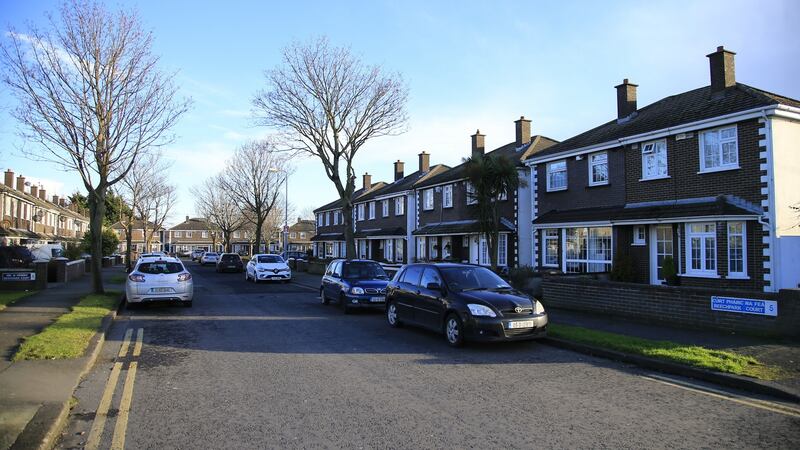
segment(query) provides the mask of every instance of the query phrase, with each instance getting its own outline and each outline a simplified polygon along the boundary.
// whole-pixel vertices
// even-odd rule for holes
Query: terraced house
[[[162,228],[154,232],[155,224],[151,222],[147,223],[147,229],[145,232],[145,222],[137,219],[133,221],[131,237],[131,251],[134,258],[143,253],[158,251],[164,251],[164,234],[166,230]],[[118,253],[125,255],[127,247],[127,225],[120,222],[115,222],[111,227],[117,235],[119,240],[118,249]],[[148,243],[148,235],[150,243]]]
[[[43,187],[31,184],[21,175],[15,177],[14,171],[8,170],[4,173],[4,182],[0,187],[0,245],[36,245],[52,243],[77,243],[89,229],[89,218],[73,204],[67,204],[66,199],[55,195],[48,199],[47,192]]]
[[[414,229],[416,217],[416,204],[415,187],[420,183],[449,169],[449,167],[442,165],[430,166],[430,155],[424,151],[418,155],[419,161],[418,170],[408,175],[404,175],[404,163],[399,160],[393,163],[394,181],[378,189],[374,189],[360,197],[355,204],[356,218],[355,225],[357,254],[362,258],[367,258],[390,263],[405,263],[409,261],[408,243],[414,241],[411,233]]]
[[[221,232],[213,227],[203,218],[191,218],[187,215],[184,221],[170,228],[167,232],[166,240],[171,252],[182,253],[190,252],[197,249],[208,251],[222,251],[222,236]]]
[[[526,162],[531,168],[534,250],[531,265],[571,272],[609,272],[614,264],[629,264],[635,282],[657,284],[665,282],[664,263],[667,258],[674,260],[681,285],[766,291],[797,287],[800,282],[800,230],[794,206],[800,204],[800,121],[800,102],[735,81],[734,53],[721,47],[709,55],[711,84],[665,98],[641,108],[637,106],[637,86],[626,80],[616,87],[618,117],[533,155]]]
[[[465,162],[415,184],[415,206],[416,215],[413,234],[416,242],[412,257],[419,261],[454,261],[484,265],[490,264],[487,242],[481,233],[475,210],[477,201],[472,193],[472,187],[467,179]],[[485,136],[478,131],[471,136],[471,158],[508,157],[517,164],[519,177],[524,181],[515,192],[510,192],[498,199],[501,227],[498,248],[498,266],[513,267],[520,261],[530,261],[530,220],[531,188],[527,181],[529,168],[522,162],[527,158],[553,145],[557,142],[541,135],[531,136],[531,121],[522,117],[515,121],[515,140],[489,152],[485,153]]]
[[[297,251],[306,252],[312,248],[312,239],[315,234],[315,220],[306,220],[298,217],[296,222],[289,227],[288,246],[288,251]]]

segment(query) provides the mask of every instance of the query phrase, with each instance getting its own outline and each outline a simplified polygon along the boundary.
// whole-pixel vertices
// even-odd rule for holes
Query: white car
[[[127,306],[155,301],[171,301],[178,302],[184,306],[191,307],[193,298],[193,282],[191,273],[187,270],[179,259],[171,257],[157,258],[147,258],[138,260],[134,269],[127,277],[125,291]]]
[[[215,252],[206,252],[201,256],[199,261],[201,265],[212,264],[216,265],[219,260],[219,254]]]
[[[245,273],[245,280],[257,282],[269,280],[280,281],[287,283],[291,280],[292,276],[291,270],[285,261],[279,255],[273,254],[258,254],[253,256],[246,266]]]

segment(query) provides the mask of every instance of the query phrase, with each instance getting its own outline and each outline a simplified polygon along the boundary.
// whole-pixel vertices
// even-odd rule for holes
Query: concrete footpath
[[[10,361],[23,339],[36,334],[67,312],[83,297],[91,293],[91,275],[87,274],[80,279],[66,284],[50,283],[47,289],[19,300],[0,312],[0,449],[15,448],[38,448],[53,424],[62,413],[87,365],[91,363],[91,355],[69,360]],[[110,278],[125,273],[122,267],[103,269],[103,277],[107,290],[122,290],[125,285],[109,283]]]

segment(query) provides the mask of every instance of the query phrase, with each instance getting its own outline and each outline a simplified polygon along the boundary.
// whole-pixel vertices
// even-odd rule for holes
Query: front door
[[[650,284],[659,285],[664,282],[663,267],[663,261],[666,256],[673,256],[673,234],[672,225],[659,225],[655,226],[651,226],[650,233]]]

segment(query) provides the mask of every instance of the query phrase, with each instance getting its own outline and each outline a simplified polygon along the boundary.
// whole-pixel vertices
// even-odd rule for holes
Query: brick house
[[[344,219],[342,211],[342,201],[338,199],[314,210],[316,221],[316,228],[315,235],[311,240],[313,243],[313,253],[315,257],[322,258],[333,258],[344,257],[346,253],[344,231]],[[360,189],[356,190],[353,194],[353,200],[356,201],[363,195],[373,190],[379,189],[385,186],[385,182],[372,183],[370,174],[365,173],[363,179],[364,183]],[[356,216],[357,212],[355,208],[352,213]]]
[[[566,272],[609,272],[616,257],[632,264],[633,281],[652,284],[664,283],[663,262],[668,255],[674,260],[682,285],[766,291],[797,287],[800,280],[800,229],[796,228],[797,217],[790,207],[800,203],[800,190],[795,176],[800,172],[800,102],[735,82],[734,53],[720,47],[709,56],[710,85],[665,98],[638,109],[635,86],[626,79],[617,88],[617,118],[535,154],[525,162],[531,167],[533,234],[532,266],[558,268]]]
[[[449,169],[449,167],[442,165],[430,166],[430,155],[424,151],[418,155],[419,159],[418,170],[408,175],[404,175],[404,163],[399,160],[393,163],[394,181],[379,189],[374,189],[360,197],[358,202],[354,203],[356,215],[355,226],[356,248],[359,257],[394,263],[408,263],[408,243],[413,241],[411,233],[414,229],[416,214],[416,203],[414,189],[418,184]],[[370,184],[369,175],[364,174],[364,186]]]
[[[486,239],[482,236],[476,214],[476,201],[469,192],[471,188],[466,175],[466,162],[415,184],[415,204],[412,210],[416,212],[413,234],[416,238],[414,247],[410,249],[411,260],[424,260],[428,261],[449,260],[484,265],[490,265]],[[529,249],[530,229],[528,224],[530,215],[525,208],[520,209],[520,204],[530,205],[531,187],[525,182],[517,190],[500,198],[501,231],[498,246],[498,265],[504,267],[515,267],[520,260],[526,261],[531,257],[526,253],[520,255],[520,249]],[[522,117],[515,121],[516,140],[485,153],[485,136],[478,131],[472,135],[471,158],[486,157],[507,157],[516,162],[520,178],[527,181],[529,168],[522,162],[527,158],[552,146],[557,142],[541,135],[531,136],[530,121]]]
[[[67,204],[66,199],[55,195],[48,199],[46,189],[40,186],[33,185],[20,175],[15,178],[14,171],[8,170],[4,173],[4,182],[0,186],[0,245],[36,245],[52,243],[78,243],[89,229],[89,218],[74,204]]]
[[[205,218],[191,218],[187,215],[184,221],[170,228],[166,233],[166,242],[169,247],[171,252],[180,253],[190,252],[194,250],[219,251],[224,251],[222,233],[217,229],[209,224]]]
[[[162,245],[165,231],[163,228],[153,234],[149,248],[146,242],[144,228],[144,222],[140,220],[134,220],[132,228],[132,238],[131,242],[133,258],[137,258],[139,254],[144,253],[164,250]],[[121,222],[117,222],[111,225],[119,240],[118,251],[122,255],[126,254],[127,244],[127,236],[126,225]],[[156,225],[152,223],[148,223],[148,230],[152,230]]]
[[[306,220],[301,218],[297,218],[297,221],[293,224],[289,226],[288,247],[288,251],[297,251],[306,252],[312,248],[312,239],[315,234],[315,220]]]

